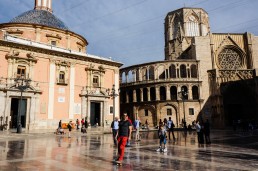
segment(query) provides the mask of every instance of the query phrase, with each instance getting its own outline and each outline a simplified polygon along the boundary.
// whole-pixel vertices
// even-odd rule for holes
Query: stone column
[[[159,87],[155,87],[156,99],[156,101],[159,101],[160,99],[160,94]]]
[[[133,102],[137,102],[136,91],[137,90],[133,90]]]
[[[150,101],[150,87],[147,87],[147,101]]]
[[[191,100],[193,99],[192,94],[192,87],[188,87],[188,99]]]
[[[143,90],[144,89],[140,88],[140,101],[143,102]]]
[[[167,84],[166,89],[166,100],[171,100],[170,92],[170,88]]]

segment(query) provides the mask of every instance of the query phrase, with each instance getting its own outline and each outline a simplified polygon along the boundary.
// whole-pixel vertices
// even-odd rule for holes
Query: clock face
[[[195,21],[195,17],[191,15],[190,17],[189,15],[189,20],[191,21]]]

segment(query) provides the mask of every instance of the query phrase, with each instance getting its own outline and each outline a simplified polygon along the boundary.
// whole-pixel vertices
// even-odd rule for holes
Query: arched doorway
[[[224,120],[225,126],[231,126],[233,122],[233,120],[238,121],[236,120],[241,120],[241,122],[246,122],[251,121],[257,119],[255,118],[256,110],[256,103],[255,94],[253,91],[251,86],[244,82],[236,82],[234,83],[230,83],[222,85],[221,88],[223,97],[224,115]]]

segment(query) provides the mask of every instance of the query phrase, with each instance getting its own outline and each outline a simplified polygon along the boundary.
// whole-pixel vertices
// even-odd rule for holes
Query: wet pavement
[[[112,134],[100,134],[92,132],[87,134],[83,134],[75,131],[72,134],[72,138],[68,138],[67,134],[63,135],[56,135],[52,133],[25,133],[19,134],[7,132],[0,132],[0,171],[43,171],[47,170],[54,171],[83,171],[92,170],[94,171],[137,170],[151,171],[162,170],[194,170],[198,171],[207,170],[211,171],[238,170],[258,170],[258,132],[250,132],[246,133],[229,131],[213,130],[211,134],[212,145],[198,145],[197,140],[197,136],[195,132],[176,131],[175,134],[177,141],[168,141],[167,146],[168,150],[166,153],[156,152],[160,142],[157,138],[157,133],[153,131],[147,132],[141,132],[142,140],[139,142],[131,141],[131,147],[126,148],[124,162],[123,166],[117,166],[112,163],[117,154],[117,150],[112,142]]]

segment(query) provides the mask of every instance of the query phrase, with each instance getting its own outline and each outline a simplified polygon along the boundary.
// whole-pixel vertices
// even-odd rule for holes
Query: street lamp
[[[187,89],[182,88],[180,92],[177,93],[180,94],[181,94],[181,98],[183,102],[183,108],[184,120],[183,125],[184,123],[184,128],[186,128],[186,124],[185,111],[185,107],[184,102],[188,94]]]
[[[20,90],[21,94],[20,99],[18,110],[17,125],[17,133],[22,133],[21,117],[21,106],[23,93],[26,89],[30,87],[30,85],[31,79],[26,79],[26,76],[25,78],[23,74],[22,76],[18,77],[14,80],[15,82],[16,87]]]
[[[113,84],[111,91],[109,88],[106,90],[108,94],[108,96],[112,97],[113,99],[113,122],[115,119],[115,98],[120,95],[117,93],[119,93],[119,89],[117,90],[115,89],[115,85]]]

